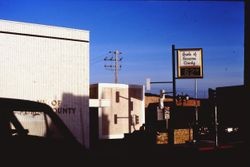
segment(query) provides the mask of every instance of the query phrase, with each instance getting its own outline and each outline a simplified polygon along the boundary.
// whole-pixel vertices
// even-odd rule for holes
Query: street
[[[220,166],[234,166],[241,167],[250,165],[248,157],[249,151],[244,145],[230,146],[219,147],[218,149],[213,149],[213,146],[205,145],[199,147],[188,145],[178,145],[174,146],[162,145],[122,145],[115,143],[114,145],[110,144],[104,145],[100,148],[91,151],[91,159],[95,167],[100,163],[106,166],[191,166],[196,167],[207,166],[211,166],[215,167]]]

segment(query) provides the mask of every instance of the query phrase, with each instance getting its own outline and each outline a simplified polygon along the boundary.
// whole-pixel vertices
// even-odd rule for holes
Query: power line
[[[105,62],[110,62],[109,64],[105,64],[104,67],[108,70],[115,71],[115,81],[113,82],[118,83],[118,71],[121,70],[122,65],[121,67],[120,62],[122,61],[122,57],[119,56],[122,54],[120,51],[116,50],[114,51],[109,51],[109,53],[113,55],[110,56],[106,56],[104,59]]]
[[[99,61],[103,61],[103,56],[98,56],[92,57],[91,55],[90,60],[91,64],[93,62]]]
[[[104,60],[96,60],[94,61],[90,61],[90,64],[93,65],[97,64],[102,62]]]

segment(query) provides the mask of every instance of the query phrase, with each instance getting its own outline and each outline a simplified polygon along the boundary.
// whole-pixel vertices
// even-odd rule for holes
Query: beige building
[[[136,130],[138,130],[145,123],[144,100],[144,86],[140,85],[113,84],[107,83],[97,83],[99,84],[94,84],[90,86],[90,99],[98,99],[100,103],[100,107],[96,108],[98,117],[98,126],[96,129],[98,132],[98,139],[118,139],[123,138],[125,133],[131,133]],[[93,123],[96,124],[96,122]]]

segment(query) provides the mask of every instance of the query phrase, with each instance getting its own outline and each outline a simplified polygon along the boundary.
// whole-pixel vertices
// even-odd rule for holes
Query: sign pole
[[[173,102],[171,111],[170,116],[171,114],[169,122],[169,129],[168,133],[169,137],[169,143],[170,145],[174,145],[174,121],[175,117],[174,116],[176,108],[176,77],[175,70],[176,72],[175,68],[176,64],[175,63],[175,45],[172,45],[172,78],[173,94]]]
[[[199,129],[198,116],[197,91],[197,78],[203,78],[203,49],[201,48],[179,48],[181,49],[176,49],[177,51],[177,63],[178,61],[177,70],[177,78],[180,79],[191,79],[191,78],[195,79],[195,115],[193,127],[193,141],[195,144],[198,140],[198,131]]]
[[[194,140],[192,141],[197,142],[198,138],[198,109],[197,102],[198,94],[197,96],[198,91],[197,86],[197,79],[195,79],[195,123],[194,136]]]

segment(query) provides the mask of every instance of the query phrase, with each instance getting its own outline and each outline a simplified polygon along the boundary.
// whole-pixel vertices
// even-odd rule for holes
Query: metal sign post
[[[175,116],[174,116],[176,109],[176,73],[175,75],[176,65],[175,61],[176,57],[175,54],[176,48],[175,50],[175,45],[172,45],[172,78],[173,94],[173,101],[170,113],[171,115],[171,119],[170,117],[168,124],[169,122],[169,128],[168,126],[169,130],[168,132],[169,138],[169,143],[170,145],[174,145],[174,122]]]
[[[199,124],[198,119],[198,111],[197,98],[198,98],[197,94],[198,90],[197,85],[197,78],[203,78],[203,52],[202,48],[186,48],[184,49],[176,49],[177,51],[177,78],[180,79],[190,79],[194,78],[195,80],[195,102],[196,100],[195,107],[195,113],[194,132],[194,137],[193,141],[196,142],[197,142],[198,138],[198,128]]]
[[[197,96],[198,91],[197,84],[197,79],[195,79],[195,123],[194,130],[195,128],[194,133],[194,140],[192,141],[197,142],[198,138],[198,127],[199,125],[198,120],[199,122],[198,117],[198,107],[197,102],[198,94]]]
[[[172,83],[172,92],[167,92],[173,94],[173,102],[170,111],[171,118],[169,120],[168,125],[169,123],[168,129],[169,141],[168,141],[170,145],[174,145],[174,132],[176,104],[176,79],[183,79],[199,78],[203,78],[203,71],[202,48],[180,49],[176,49],[174,44],[173,46],[172,44],[172,81],[170,82],[151,82],[149,78],[146,81],[146,89],[150,91],[151,87],[150,84]],[[195,79],[195,96],[196,100],[195,113],[195,137],[197,136],[198,118],[197,94],[197,80]],[[176,75],[176,60],[175,62],[176,56],[176,50],[177,52],[177,78]]]

